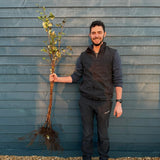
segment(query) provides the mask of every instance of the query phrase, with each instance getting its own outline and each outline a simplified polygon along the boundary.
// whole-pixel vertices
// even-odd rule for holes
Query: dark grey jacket
[[[114,88],[118,86],[122,87],[122,79],[121,62],[120,57],[117,51],[117,50],[111,48],[107,46],[105,42],[103,42],[97,57],[93,50],[93,46],[89,46],[85,52],[81,53],[81,54],[77,62],[76,68],[74,72],[71,76],[72,77],[72,81],[75,82],[79,81],[82,76],[82,80],[80,84],[80,91],[81,95],[91,99],[98,100],[111,100],[113,96],[113,92]]]

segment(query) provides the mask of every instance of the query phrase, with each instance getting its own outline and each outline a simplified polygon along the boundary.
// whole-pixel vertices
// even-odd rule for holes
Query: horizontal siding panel
[[[118,157],[121,155],[122,157],[126,157],[126,155],[129,155],[133,157],[136,155],[138,156],[136,157],[143,157],[147,156],[154,157],[156,156],[157,158],[159,155],[159,153],[154,151],[157,149],[158,150],[160,146],[159,144],[151,143],[153,144],[146,145],[146,143],[138,143],[134,144],[126,143],[111,143],[111,149],[109,155],[112,157]],[[29,147],[25,146],[28,144],[24,142],[21,142],[17,143],[13,142],[11,143],[1,143],[0,142],[1,152],[5,154],[2,155],[6,155],[9,153],[12,155],[22,155],[22,152],[24,152],[24,155],[31,156],[35,155],[50,156],[58,156],[59,158],[59,153],[54,152],[50,153],[49,150],[48,152],[44,146],[42,148],[42,144],[38,143]],[[81,156],[81,152],[80,149],[81,143],[79,142],[73,143],[69,143],[69,142],[67,143],[69,147],[66,146],[66,143],[62,145],[65,146],[65,149],[61,154],[62,157],[66,157],[70,156],[77,157]],[[12,149],[12,152],[11,150],[7,151],[3,149],[7,147],[8,149]],[[79,150],[76,149],[78,148]],[[96,153],[96,148],[95,151]],[[123,151],[125,150],[126,152]],[[71,152],[70,150],[71,148]],[[25,153],[24,151],[25,149]]]
[[[102,18],[107,17],[155,17],[153,18],[159,17],[160,13],[160,12],[159,8],[155,7],[146,8],[142,7],[138,8],[127,8],[119,7],[113,8],[115,7],[110,7],[106,9],[105,7],[97,8],[98,7],[88,8],[67,8],[63,7],[65,8],[49,8],[48,7],[47,12],[53,12],[53,14],[57,17],[104,17]],[[10,17],[15,17],[19,18],[24,17],[38,17],[37,8],[16,8],[18,9],[11,8],[9,9],[5,8],[1,8],[0,13],[0,18],[7,17],[12,18]]]
[[[18,101],[18,100],[20,101],[29,100],[33,101],[31,100],[49,100],[49,91],[47,92],[38,92],[40,93],[34,92],[36,93],[32,92],[13,92],[13,93],[11,92],[7,93],[9,92],[0,93],[0,100],[14,100]],[[71,99],[69,100],[73,99],[75,100],[79,99],[79,93],[68,92],[66,95],[66,93],[58,94],[54,95],[54,98],[57,99],[62,99],[60,100],[66,99],[64,100]],[[156,96],[155,99],[157,98]]]
[[[11,101],[7,100],[9,101],[0,101],[1,107],[1,109],[20,109],[24,110],[28,109],[32,109],[36,108],[42,110],[47,108],[49,102],[47,101],[41,101],[43,100],[35,101]],[[128,100],[124,99],[124,101],[123,106],[124,110],[136,110],[138,113],[138,110],[149,110],[153,109],[154,110],[158,110],[159,108],[159,101],[157,100],[145,100],[145,103],[142,99],[142,101],[138,101],[134,102],[136,100]],[[63,99],[64,100],[58,99],[54,99],[53,102],[53,108],[58,108],[62,110],[78,110],[79,108],[79,100],[70,100],[72,99],[67,100]],[[115,105],[114,103],[113,106]]]
[[[156,56],[158,55],[159,57],[159,52],[160,46],[126,46],[120,47],[120,46],[118,47],[117,45],[116,50],[117,48],[119,53],[121,53],[119,54],[124,56],[128,55],[126,56],[133,55],[131,56],[135,55],[135,56],[139,55],[150,56],[148,55]]]
[[[160,127],[160,118],[124,118],[122,117],[118,119],[114,117],[111,117],[110,120],[110,126],[114,126],[117,127],[121,126],[126,127],[130,126],[141,127],[139,126],[148,127]],[[36,116],[32,117],[7,117],[1,118],[0,116],[0,125],[8,125],[6,126],[15,125],[35,125],[41,125],[43,124],[46,117],[39,116],[35,117]],[[77,125],[81,125],[81,121],[79,116],[79,118],[74,116],[67,118],[69,117],[57,116],[55,115],[53,118],[53,125],[73,125],[71,126]]]
[[[126,153],[129,151],[130,153],[128,154],[132,157],[134,157],[136,154],[136,157],[159,157],[159,153],[158,152],[156,153],[155,151],[158,151],[160,147],[160,144],[158,143],[146,143],[148,144],[144,143],[120,143],[114,142],[116,143],[111,143],[111,153],[113,150],[113,153],[114,151],[113,156],[118,149],[119,151],[117,158],[118,157],[120,156],[118,155],[122,155],[124,154],[122,152],[125,151],[125,154]],[[125,155],[121,157],[126,157],[126,154]]]
[[[121,128],[116,129],[110,128],[109,131],[110,136],[111,134],[111,139],[115,138],[115,136],[117,137],[118,134],[122,135],[122,134],[126,136],[126,135],[130,136],[134,135],[140,138],[140,137],[144,135],[147,137],[151,135],[158,137],[157,131],[158,132],[160,131],[156,128],[158,127],[152,127],[152,131],[151,133],[150,131],[151,129],[148,129],[144,127],[129,127],[131,128],[127,128],[127,132],[124,130],[126,130],[125,128],[121,129]],[[54,128],[59,134],[61,144],[62,143],[68,139],[69,139],[70,144],[72,142],[79,143],[81,139],[81,135],[80,126],[74,126],[75,127],[73,131],[73,126],[70,126],[68,127],[71,128],[70,133],[65,131],[68,129],[63,127],[62,126],[63,131],[61,130],[56,130],[58,129]],[[11,141],[12,142],[16,142],[18,143],[17,139],[19,138],[17,137],[23,137],[21,136],[29,134],[32,130],[35,130],[34,126],[32,127],[26,126],[27,130],[22,126],[12,126],[11,128],[9,125],[10,129],[16,130],[15,129],[15,127],[17,128],[16,132],[14,133],[10,133],[10,131],[5,132],[1,132],[1,134],[0,136],[2,137],[10,135],[12,137],[13,135],[13,139],[7,138],[7,140],[3,139],[4,142],[6,143]],[[120,143],[125,143],[124,141],[120,140],[111,140],[111,144],[115,142]],[[140,139],[138,143],[148,143],[148,141]],[[137,129],[139,130],[138,134],[133,131],[137,130]],[[2,130],[4,131],[5,126],[1,126],[3,127]],[[96,131],[95,129],[94,135],[96,135]],[[25,142],[23,141],[19,141],[20,143]],[[28,139],[24,141],[29,141],[29,139]],[[159,142],[157,141],[156,143],[158,144]],[[75,137],[75,135],[77,136],[79,137]],[[72,135],[73,137],[73,138],[71,137]],[[126,143],[128,143],[127,141]],[[153,143],[152,141],[151,143]],[[116,131],[116,134],[115,133]],[[15,136],[16,135],[18,136]]]
[[[107,27],[106,29],[107,33],[107,36],[143,36],[160,36],[160,28],[154,27],[147,28],[145,27],[141,28],[137,27],[131,27],[127,28],[123,27],[123,28],[121,27],[117,29],[117,27],[110,27],[112,28]],[[22,37],[39,36],[47,36],[45,31],[43,30],[45,29],[37,28],[4,28],[3,30],[3,27],[0,31],[1,38],[2,37]],[[81,36],[85,36],[89,34],[89,28],[66,28],[65,26],[64,32],[66,33],[65,36],[72,36],[76,37]],[[57,32],[58,34],[58,30],[55,28],[54,28]]]
[[[159,83],[154,83],[150,82],[152,83],[127,83],[123,84],[123,90],[126,92],[138,92],[136,93],[141,92],[141,93],[144,92],[151,92],[149,93],[153,92],[158,94],[159,92],[159,87],[160,87]]]
[[[132,65],[130,64],[137,65],[148,65],[149,68],[152,64],[160,64],[159,62],[160,60],[160,56],[137,56],[133,55],[135,56],[130,57],[132,56],[127,56],[121,57],[122,64],[128,64]]]
[[[2,65],[6,65],[8,61],[8,66],[9,64],[12,65],[29,65],[27,66],[32,65],[49,65],[49,63],[45,60],[43,60],[43,57],[47,57],[45,56],[47,55],[40,57],[33,57],[35,56],[27,57],[23,57],[25,56],[19,57],[0,57],[2,58],[2,62],[1,65],[4,64]],[[49,67],[48,68],[49,70]]]
[[[123,134],[127,135],[125,134],[131,135],[135,134],[136,135],[158,135],[160,131],[160,128],[156,127],[151,127],[151,129],[150,129],[147,127],[141,127],[143,126],[139,127],[116,127],[118,126],[114,127],[110,126],[109,129],[109,135],[114,135]]]
[[[48,92],[49,90],[49,82],[47,83],[2,83],[1,85],[0,92]],[[160,87],[159,83],[127,83],[123,84],[123,91],[126,92],[148,92],[152,93],[153,92],[158,94],[159,92],[159,87]],[[57,93],[68,92],[79,92],[79,83],[67,84],[61,84],[55,83],[54,91]]]
[[[110,126],[115,127],[120,127],[118,126],[126,127],[126,129],[125,129],[126,131],[128,126],[137,127],[144,127],[148,128],[149,126],[150,130],[152,127],[156,127],[159,128],[160,126],[160,122],[159,124],[160,119],[158,118],[122,118],[118,119],[111,117],[110,120]],[[39,116],[40,117],[36,116],[38,117],[8,117],[0,118],[0,125],[4,125],[8,126],[13,125],[11,126],[24,125],[24,126],[31,125],[35,124],[35,127],[38,126],[42,125],[45,121],[46,119],[46,115],[45,117]],[[80,125],[81,127],[81,122],[80,117],[74,117],[74,116],[67,118],[69,117],[58,116],[54,116],[53,123],[53,125],[61,127],[68,125],[75,126],[75,125],[78,126]],[[137,129],[137,134],[139,133]]]
[[[80,134],[62,134],[64,135],[59,134],[59,137],[62,143],[75,142],[80,142],[81,138]],[[2,137],[1,143],[2,142],[7,142],[11,141],[9,142],[14,142],[18,141],[18,138],[26,135],[22,134],[3,134],[1,135],[0,136],[1,137]],[[31,139],[27,139],[23,141],[28,143],[30,140]],[[40,142],[38,138],[34,141],[36,142]],[[42,144],[40,147],[44,147]]]
[[[5,126],[12,125],[34,125],[32,124],[40,126],[45,122],[46,118],[46,116],[40,116],[34,117],[36,116],[30,116],[28,117],[8,117],[0,118],[1,122],[0,120],[0,125],[7,125]],[[61,116],[63,117],[54,117],[53,120],[53,125],[57,124],[59,125],[63,124],[64,125],[80,125],[81,123],[80,119],[76,117],[65,117]]]
[[[142,82],[146,83],[150,83],[150,82],[154,83],[158,83],[159,82],[159,78],[160,78],[158,75],[133,75],[132,74],[125,76],[124,74],[123,79],[125,84],[126,82],[130,83],[128,82],[134,83],[132,82],[136,83],[139,82],[140,83],[144,83]]]
[[[111,44],[115,46],[136,46],[134,45],[141,46],[159,46],[160,42],[160,37],[122,37],[108,37],[108,41],[107,41],[109,45]],[[30,47],[31,46],[40,47],[44,46],[43,40],[44,42],[45,38],[41,37],[17,37],[15,38],[0,38],[0,46],[6,47],[24,46]],[[62,46],[86,46],[90,45],[90,43],[88,37],[63,37],[62,44]]]
[[[159,112],[159,109],[155,110],[152,109],[148,110],[142,110],[144,109],[140,110],[132,109],[134,110],[129,109],[131,110],[124,109],[124,115],[123,115],[126,119],[126,117],[129,118],[159,118],[158,113],[159,115],[160,110]]]
[[[18,65],[16,66],[1,66],[0,70],[0,74],[2,75],[6,75],[10,74],[15,75],[15,74],[20,75],[24,74],[25,75],[31,74],[32,75],[49,75],[50,72],[49,67],[42,67],[38,66],[32,67],[30,65],[30,67]],[[123,75],[127,75],[131,74],[131,73],[135,75],[136,74],[141,74],[145,75],[147,74],[151,75],[153,74],[155,75],[160,74],[159,67],[158,65],[139,65],[122,65]],[[74,71],[75,66],[73,65],[65,65],[65,69],[64,66],[64,65],[60,66],[57,66],[55,73],[56,72],[59,76],[59,74],[64,75],[69,75],[73,73]]]
[[[30,57],[35,56],[45,57],[43,56],[46,55],[41,52],[40,51],[42,47],[32,47],[34,46],[28,47],[17,47],[19,46],[13,47],[10,46],[6,47],[0,46],[0,57],[6,57],[25,56],[23,57],[28,56]],[[117,49],[119,53],[122,56],[127,56],[132,55],[136,56],[139,55],[148,56],[146,55],[155,56],[159,56],[159,54],[160,46],[126,46],[120,47],[122,46],[116,46],[116,47],[112,45],[115,49]],[[86,50],[86,47],[82,46],[80,47],[76,46],[72,46],[73,52],[72,54],[76,56],[79,56],[82,51]],[[1,62],[2,64],[2,61]]]
[[[110,136],[110,142],[113,143],[131,143],[135,144],[144,143],[146,144],[149,143],[153,144],[152,143],[158,144],[160,143],[157,135],[152,136],[148,134],[149,135],[144,135],[146,136],[135,134],[134,136],[133,134],[129,135],[125,134],[121,135],[122,138],[118,137],[118,135],[113,135],[115,134],[111,135]],[[62,135],[60,131],[59,134],[60,141],[62,144],[70,142],[71,143],[80,143],[81,137],[81,133],[73,134],[74,133],[70,134],[64,133]],[[2,140],[1,142],[5,143],[11,141],[9,142],[13,142],[11,143],[18,141],[18,138],[26,135],[24,134],[19,134],[15,133],[17,134],[1,134]],[[23,141],[27,143],[31,140],[29,139],[27,139]],[[35,140],[35,144],[33,146],[37,143],[36,142],[39,142],[38,138]],[[43,145],[39,147],[44,147]],[[96,137],[95,135],[94,138]],[[157,138],[157,142],[156,140]],[[31,145],[30,147],[32,147]],[[150,137],[152,138],[149,138]],[[122,139],[123,138],[125,139]]]
[[[13,57],[11,56],[1,57],[1,61],[2,61],[0,65],[4,65],[4,66],[8,64],[9,65],[24,65],[24,68],[26,65],[26,69],[28,67],[31,67],[37,65],[37,67],[40,67],[40,69],[47,68],[45,69],[49,70],[49,63],[45,60],[42,58],[46,57],[44,58],[48,58],[50,57],[46,54],[42,54],[42,56],[34,56],[36,57],[32,56],[20,56],[16,57],[18,56]],[[78,56],[65,56],[67,57],[62,57],[62,58],[59,62],[59,64],[64,65],[72,65],[72,69],[74,64],[75,65],[76,62],[78,58]],[[21,70],[20,67],[19,69]],[[7,67],[9,67],[8,65]],[[33,66],[30,66],[31,65]]]
[[[5,153],[5,155],[7,155],[11,153],[11,155],[17,155],[21,156],[23,152],[23,156],[25,155],[30,156],[28,155],[33,156],[33,155],[40,156],[38,155],[49,157],[47,156],[56,157],[63,157],[68,156],[68,151],[70,156],[75,155],[74,157],[78,156],[77,155],[81,156],[80,150],[81,146],[80,140],[75,142],[76,141],[69,142],[69,141],[61,143],[61,147],[62,145],[64,150],[63,152],[57,152],[53,151],[53,152],[48,151],[45,145],[41,141],[37,139],[32,145],[28,146],[28,145],[30,141],[28,140],[24,142],[19,142],[17,139],[17,142],[10,142],[10,144],[7,143],[9,142],[1,142],[5,144],[1,147],[0,148],[2,152],[0,153]],[[7,146],[7,151],[3,149]],[[16,143],[17,145],[14,148],[14,146]],[[71,152],[72,150],[73,152],[73,153]]]
[[[5,118],[0,118],[1,122],[0,120],[0,125],[7,125],[5,126],[14,125],[25,125],[23,126],[28,125],[34,125],[32,124],[37,125],[42,125],[42,121],[43,123],[42,119],[44,119],[44,116],[43,118],[41,117],[37,118],[39,117],[3,117]],[[36,123],[35,121],[36,119]]]
[[[49,92],[38,92],[40,93],[34,92],[12,92],[3,92],[5,93],[0,93],[0,100],[21,101],[30,100],[28,101],[39,100],[49,100]],[[123,97],[124,99],[133,100],[138,100],[142,101],[147,100],[158,100],[159,98],[159,93],[150,93],[150,96],[148,96],[148,93],[140,92],[139,94],[133,92],[129,94],[125,93],[127,94],[124,93]],[[54,98],[60,100],[68,100],[66,99],[73,100],[78,100],[79,98],[79,92],[74,93],[72,92],[63,92],[60,94],[55,93]]]
[[[36,129],[35,125],[30,125],[22,126],[24,125],[19,125],[15,126],[17,125],[10,125],[12,126],[7,125],[9,126],[1,125],[0,128],[1,134],[8,134],[8,133],[12,134],[10,133],[14,134],[18,133],[19,134],[26,134],[32,131],[33,130],[37,129],[38,127]]]
[[[49,90],[49,82],[47,83],[27,83],[29,84],[25,83],[17,83],[9,84],[11,83],[5,84],[4,83],[0,89],[0,92],[18,92],[22,91],[27,92],[36,92],[36,91],[40,92],[45,91],[43,92],[48,92]],[[68,84],[63,84],[63,83],[61,84],[55,83],[54,90],[55,91],[59,93],[64,92],[79,92],[79,85],[78,83]]]
[[[126,142],[129,143],[140,143],[144,142],[143,143],[145,142],[146,144],[149,143],[159,143],[158,136],[159,135],[155,136],[157,135],[152,136],[148,135],[149,136],[137,135],[121,135],[119,136],[114,135],[110,136],[110,141],[113,142],[122,142],[122,140],[125,144]]]
[[[29,142],[30,141],[25,142],[13,142],[7,143],[9,142],[4,143],[4,145],[0,146],[1,151],[3,151],[0,153],[6,153],[3,155],[9,155],[7,154],[16,155],[22,156],[22,152],[24,156],[33,156],[33,155],[51,157],[68,157],[69,154],[71,156],[74,155],[74,157],[81,156],[80,148],[81,144],[80,141],[72,142],[67,142],[62,143],[62,145],[65,150],[62,152],[54,152],[56,151],[51,152],[47,150],[45,145],[41,142],[40,141],[35,142],[32,146],[27,146]],[[7,150],[5,150],[3,149],[7,147]],[[2,144],[1,142],[0,144]]]
[[[40,75],[42,76],[38,75],[39,76],[35,75],[31,75],[33,76],[27,75],[16,75],[18,76],[12,75],[5,75],[2,77],[0,77],[0,82],[7,82],[5,83],[11,82],[11,83],[15,82],[20,83],[18,82],[22,83],[23,81],[23,83],[38,82],[48,82],[49,80],[48,81],[48,76],[44,76]]]
[[[2,125],[1,127],[0,125],[1,134],[9,133],[10,134],[17,134],[15,133],[22,134],[27,134],[34,130],[36,130],[41,126],[29,125],[23,126],[19,125],[7,126],[7,127]],[[75,125],[74,127],[71,125],[53,125],[53,127],[57,132],[65,134],[66,132],[66,134],[70,134],[72,133],[77,134],[81,132],[81,125],[79,124],[80,125]],[[155,131],[157,131],[156,128]],[[122,130],[121,133],[123,132]],[[16,127],[16,131],[15,129]]]
[[[156,74],[160,74],[159,67],[159,65],[153,64],[147,65],[143,64],[141,65],[122,65],[122,68],[123,74],[132,74],[130,73],[135,74],[151,74],[149,75]]]
[[[1,100],[0,103],[1,109],[31,109],[35,108],[42,109],[49,107],[48,106],[49,101],[47,100],[41,101],[43,100],[35,101],[8,101],[10,100],[6,101]],[[147,100],[143,101],[127,100],[125,99],[123,103],[123,106],[124,110],[131,110],[135,109],[138,113],[138,110],[148,110],[155,109],[155,110],[159,109],[159,100],[153,100],[155,101]],[[53,108],[58,108],[63,110],[64,109],[79,109],[79,100],[62,100],[54,99],[53,102]],[[113,106],[115,105],[114,103]]]
[[[107,0],[102,0],[99,2],[95,1],[92,0],[92,4],[89,0],[72,0],[68,1],[58,0],[60,1],[54,0],[40,1],[36,0],[36,1],[29,0],[20,2],[17,0],[12,0],[11,4],[6,1],[1,1],[0,4],[1,7],[35,7],[37,3],[38,4],[40,5],[38,6],[61,7],[65,6],[70,7],[88,7],[97,6],[98,7],[103,6],[101,7],[108,6],[116,6],[114,7],[121,6],[127,6],[125,7],[134,6],[160,6],[160,2],[157,0],[151,0],[153,1],[146,0],[137,1],[139,0],[133,0],[127,1],[129,0],[123,0],[119,1],[113,0],[105,1]]]
[[[146,136],[140,135],[127,135],[123,134],[125,135],[121,135],[121,139],[119,136],[115,135],[111,135],[110,138],[111,144],[112,142],[125,143],[144,143],[145,141],[146,145],[148,143],[158,143],[156,144],[160,143],[160,141],[158,137],[158,135],[155,135],[151,137],[150,135]],[[81,134],[80,133],[78,134],[62,134],[64,135],[59,134],[59,137],[61,141],[61,143],[76,142],[80,142],[81,138]],[[2,141],[0,142],[10,142],[8,141],[13,142],[18,141],[17,138],[25,135],[17,134],[8,134],[2,135],[4,134],[0,135],[2,137]],[[38,139],[36,139],[35,142],[38,142]],[[24,140],[27,142],[29,142],[29,140]],[[149,138],[150,137],[152,138]]]
[[[146,127],[141,126],[139,127],[121,127],[115,126],[117,127],[111,126],[109,128],[109,134],[112,135],[124,134],[128,134],[133,135],[131,134],[140,135],[149,135],[153,134],[154,135],[158,135],[160,131],[160,128],[156,127],[150,127],[153,129],[150,129]],[[1,125],[0,128],[1,132],[1,136],[3,134],[27,134],[31,132],[33,130],[35,130],[39,128],[39,126],[31,125],[22,126],[20,125],[7,126]],[[74,125],[76,126],[70,125],[55,125],[54,128],[58,133],[65,134],[70,134],[72,133],[77,134],[81,133],[81,124],[77,125]],[[96,136],[97,132],[96,125],[95,126],[94,133]],[[16,127],[16,131],[15,129]],[[138,129],[138,133],[137,131]]]
[[[50,72],[50,67],[48,66],[29,66],[29,64],[24,66],[22,65],[22,61],[21,64],[14,65],[10,65],[8,64],[7,66],[7,64],[3,66],[1,64],[0,70],[0,74],[32,74],[30,75],[35,74],[49,74]],[[69,68],[68,66],[67,68]]]
[[[34,117],[35,115],[35,118],[41,116],[43,120],[44,118],[47,114],[47,107],[46,105],[45,109],[37,109],[39,108],[31,109],[12,109],[1,109],[0,115],[2,118],[9,117],[29,117],[27,116]],[[123,117],[126,118],[148,118],[150,119],[155,118],[159,118],[160,111],[158,109],[152,110],[154,109],[146,110],[141,109],[135,110],[137,109],[131,109],[127,110],[124,104],[124,112]],[[79,109],[75,109],[65,108],[62,109],[56,108],[54,106],[53,113],[56,117],[58,117],[62,116],[67,118],[74,116],[72,117],[76,117],[80,119],[80,113]],[[112,113],[111,116],[112,117],[113,117]]]
[[[35,108],[42,109],[48,108],[49,101],[47,100],[42,101],[44,100],[32,101],[27,101],[29,100],[25,101],[2,101],[4,100],[0,101],[1,109],[8,109],[6,108],[11,109],[31,109]],[[56,99],[56,101],[54,98],[53,102],[53,106],[58,108],[65,109],[76,109],[80,108],[78,106],[78,100],[60,100]]]
[[[4,82],[8,83],[9,82],[13,83],[14,82],[20,83],[24,82],[22,83],[38,82],[47,82],[47,83],[49,82],[49,78],[47,74],[47,76],[41,75],[31,75],[33,76],[29,75],[16,75],[18,76],[12,75],[2,75],[4,76],[0,77],[0,82]]]
[[[154,119],[150,118],[152,119],[148,118],[121,118],[117,120],[116,118],[111,118],[110,121],[110,126],[115,126],[115,127],[119,126],[123,126],[128,127],[128,125],[131,126],[139,126],[158,127],[160,126],[159,122],[160,120],[159,118],[152,118]],[[60,123],[60,120],[59,121]]]
[[[124,111],[127,107],[128,111],[130,109],[134,109],[138,110],[139,109],[143,110],[152,109],[160,109],[160,105],[159,100],[153,101],[155,100],[150,101],[152,100],[139,101],[131,100],[124,100],[123,106],[122,106],[124,109]]]
[[[42,83],[43,82],[47,82],[47,84],[49,80],[48,75],[20,75],[14,76],[16,75],[4,75],[0,77],[0,83],[31,83],[38,82]],[[160,79],[159,75],[135,75],[137,74],[133,75],[131,74],[129,75],[123,75],[123,77],[124,83],[128,82],[129,83],[134,83],[132,82],[136,83],[138,82],[141,83],[159,83]],[[67,76],[67,72],[65,75],[58,75],[61,76]]]
[[[65,27],[75,28],[74,27],[84,28],[88,28],[90,25],[92,21],[97,20],[99,19],[103,21],[106,26],[107,31],[109,27],[116,27],[116,26],[120,28],[121,27],[147,27],[159,27],[160,25],[159,17],[142,17],[144,18],[138,17],[139,18],[131,17],[121,17],[115,18],[117,17],[111,18],[113,17],[109,17],[91,18],[93,17],[86,18],[88,17],[78,18],[74,17],[68,18],[65,17],[66,20]],[[14,27],[21,28],[28,28],[26,27],[33,28],[40,28],[42,24],[40,20],[39,21],[37,17],[32,18],[31,16],[30,18],[24,17],[17,17],[19,18],[13,17],[12,18],[6,17],[2,17],[4,18],[0,18],[1,24],[0,22],[0,27],[9,28],[16,28]],[[57,18],[57,16],[53,22],[56,24],[62,22],[63,18]],[[152,32],[154,32],[153,30]],[[147,34],[149,34],[148,32]]]
[[[1,69],[0,68],[0,72],[5,73],[5,69],[7,74],[7,70],[10,70],[11,67],[13,67],[13,75],[16,71],[17,75],[19,73],[23,74],[21,73],[25,72],[30,74],[34,74],[34,70],[32,70],[33,66],[35,66],[35,70],[37,70],[37,72],[40,72],[40,69],[43,74],[48,74],[49,68],[49,63],[45,60],[43,60],[43,57],[48,58],[50,58],[46,55],[41,57],[33,56],[29,57],[29,56],[9,57],[1,57],[1,65],[3,65]],[[155,70],[160,63],[160,56],[140,56],[133,55],[135,56],[121,56],[121,62],[123,66],[123,67],[127,67],[129,69],[130,66],[137,68],[146,68],[152,68],[152,64]],[[76,61],[77,63],[78,56],[67,56],[62,58],[56,68],[58,70],[64,74],[63,72],[67,72],[67,70],[68,69],[69,73],[71,70],[72,72],[75,67]],[[64,64],[67,68],[67,69],[65,67],[64,69]],[[11,66],[7,66],[6,67],[7,64]],[[11,65],[16,65],[14,66]],[[28,72],[27,70],[28,68]]]

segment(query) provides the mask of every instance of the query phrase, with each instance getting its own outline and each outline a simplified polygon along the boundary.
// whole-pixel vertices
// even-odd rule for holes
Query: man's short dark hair
[[[90,26],[90,31],[91,33],[91,29],[96,26],[102,26],[102,27],[105,33],[105,26],[103,22],[101,21],[93,21]]]

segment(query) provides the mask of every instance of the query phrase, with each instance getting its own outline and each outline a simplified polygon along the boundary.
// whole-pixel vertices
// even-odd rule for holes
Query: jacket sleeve
[[[116,51],[114,55],[113,62],[113,81],[114,87],[123,87],[122,73],[121,60],[118,52]]]
[[[82,56],[80,56],[77,60],[77,61],[76,65],[75,70],[71,76],[72,80],[72,82],[77,82],[81,79],[83,72],[83,67],[81,59]]]

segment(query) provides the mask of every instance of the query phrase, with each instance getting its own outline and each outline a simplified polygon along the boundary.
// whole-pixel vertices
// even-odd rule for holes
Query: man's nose
[[[95,37],[98,37],[98,34],[96,32]]]

